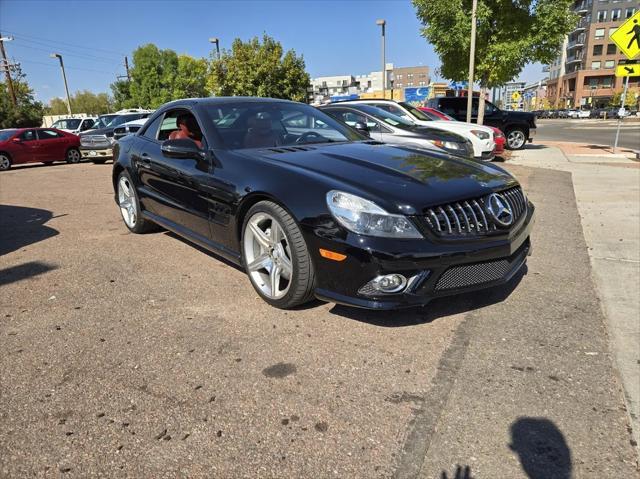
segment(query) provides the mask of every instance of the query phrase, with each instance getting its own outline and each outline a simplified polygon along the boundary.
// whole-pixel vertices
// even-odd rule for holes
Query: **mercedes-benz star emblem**
[[[495,224],[501,227],[509,227],[513,222],[513,213],[511,207],[501,194],[493,193],[485,199],[485,209],[491,217]]]

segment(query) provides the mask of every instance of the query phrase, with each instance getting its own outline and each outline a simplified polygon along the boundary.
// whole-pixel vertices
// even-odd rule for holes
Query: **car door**
[[[503,126],[502,113],[503,112],[490,102],[486,101],[485,104],[485,108],[483,124],[489,126],[495,127],[501,129]]]
[[[37,132],[39,143],[39,161],[45,162],[65,160],[66,150],[67,143],[63,136],[54,130],[48,129],[38,129]]]
[[[325,111],[331,115],[331,116],[353,128],[358,123],[362,123],[366,124],[369,130],[369,134],[371,139],[383,142],[382,129],[378,121],[358,111],[345,108],[332,108]]]
[[[145,130],[137,150],[131,156],[142,185],[142,195],[153,213],[185,230],[188,235],[197,235],[210,241],[209,214],[209,204],[206,186],[209,180],[210,163],[206,159],[179,159],[166,157],[161,150],[163,141],[167,140],[172,131],[177,130],[176,119],[178,114],[185,113],[184,108],[168,111],[152,122]]]
[[[41,161],[39,152],[40,144],[35,129],[30,129],[22,132],[18,137],[20,141],[14,143],[15,147],[11,152],[12,158],[15,164],[22,163],[36,162]]]

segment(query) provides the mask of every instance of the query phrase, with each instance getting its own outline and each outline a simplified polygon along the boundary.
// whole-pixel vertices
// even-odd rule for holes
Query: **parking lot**
[[[535,143],[547,141],[564,141],[585,143],[589,145],[604,145],[613,146],[617,127],[617,120],[587,119],[537,119],[537,133]],[[640,150],[640,121],[633,119],[627,119],[622,122],[620,130],[619,147],[634,150]]]
[[[370,312],[317,302],[300,310],[282,311],[269,307],[258,297],[242,271],[167,232],[139,236],[128,233],[113,200],[110,165],[83,164],[17,167],[0,175],[0,338],[0,477],[24,476],[234,477],[455,477],[458,465],[478,478],[627,477],[637,476],[635,444],[630,434],[620,379],[613,366],[603,314],[591,278],[591,268],[569,173],[506,164],[522,183],[538,210],[528,271],[502,288],[432,302],[427,308],[400,312]]]

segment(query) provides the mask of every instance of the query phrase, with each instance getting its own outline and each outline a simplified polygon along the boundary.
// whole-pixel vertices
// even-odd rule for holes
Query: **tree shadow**
[[[571,452],[563,434],[553,422],[545,418],[519,417],[511,426],[511,443],[508,447],[517,454],[523,469],[529,479],[570,479],[572,475]]]
[[[57,269],[58,266],[38,261],[32,261],[15,266],[3,269],[0,269],[0,286],[6,285],[42,274],[52,270]]]
[[[52,212],[48,210],[10,205],[0,205],[0,256],[7,254],[26,246],[49,238],[58,235],[58,231],[44,224],[54,217]]]
[[[539,144],[528,143],[524,148],[524,149],[529,150],[539,150],[546,149],[549,147],[543,144]]]
[[[504,284],[481,290],[452,296],[437,298],[431,301],[428,305],[400,310],[386,311],[369,310],[339,305],[335,305],[329,312],[336,315],[377,326],[384,327],[402,327],[413,326],[425,323],[429,323],[439,318],[471,311],[504,301],[515,289],[528,271],[526,264],[511,280]]]

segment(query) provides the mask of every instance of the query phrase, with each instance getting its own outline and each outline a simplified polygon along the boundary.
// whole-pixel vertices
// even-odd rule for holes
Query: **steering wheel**
[[[315,138],[321,141],[326,140],[327,140],[325,137],[315,132],[311,131],[309,131],[299,136],[295,141],[296,144],[305,142],[309,139]]]

